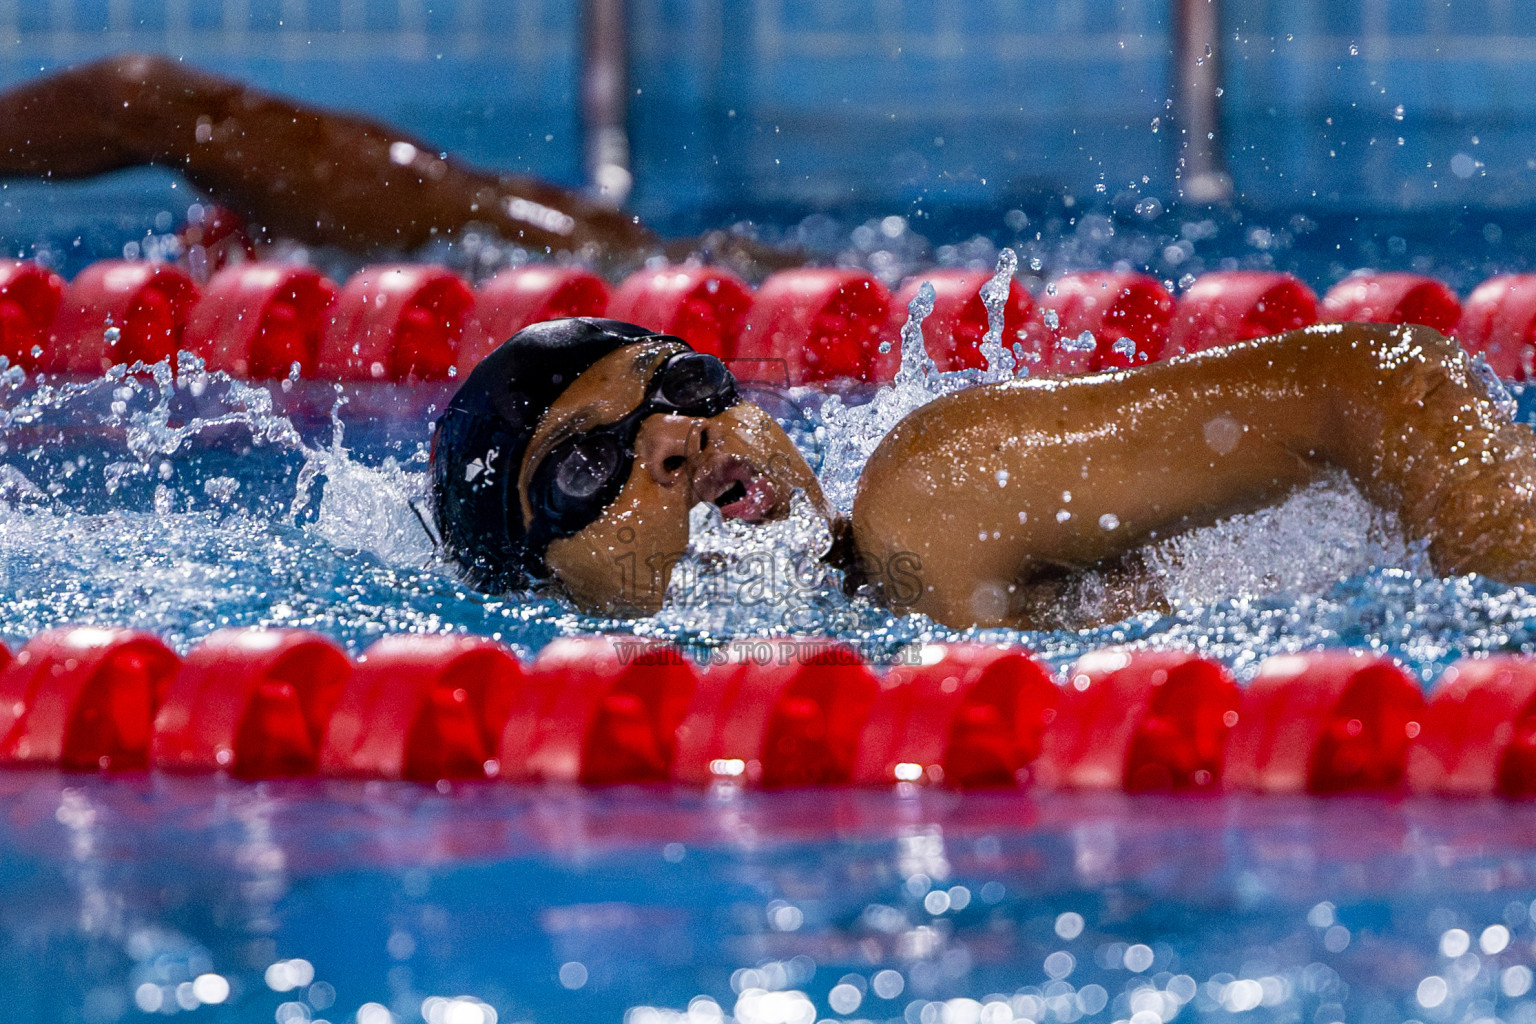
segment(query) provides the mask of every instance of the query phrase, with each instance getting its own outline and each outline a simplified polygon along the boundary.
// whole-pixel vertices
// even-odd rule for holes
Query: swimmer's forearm
[[[441,155],[421,141],[371,120],[306,107],[196,70],[164,57],[114,57],[27,83],[0,96],[0,174],[78,177],[140,164],[160,164],[181,170],[193,184],[274,234],[313,244],[335,244],[364,251],[374,248],[411,249],[474,224],[488,225],[507,241],[533,248],[576,252],[591,249],[616,258],[633,258],[653,249],[657,240],[626,214],[598,206],[566,190],[528,179],[488,174]]]
[[[886,600],[951,623],[1028,621],[1022,602],[1033,581],[1115,559],[1151,539],[1273,500],[1331,464],[1344,468],[1377,503],[1397,511],[1409,536],[1427,538],[1437,570],[1482,572],[1504,580],[1536,580],[1536,531],[1531,524],[1534,465],[1531,430],[1505,421],[1454,344],[1426,329],[1355,325],[1283,335],[1117,375],[976,389],[941,399],[903,421],[882,443],[866,469],[853,516],[854,543]]]
[[[1532,518],[1536,476],[1531,429],[1509,422],[1457,344],[1428,328],[1375,325],[1326,325],[1192,358],[1187,369],[1176,362],[1146,372],[1141,386],[1155,389],[1177,380],[1191,397],[1189,416],[1171,421],[1168,445],[1180,432],[1209,448],[1236,424],[1259,444],[1240,443],[1219,474],[1239,492],[1271,475],[1281,482],[1288,458],[1298,465],[1327,463],[1343,468],[1377,505],[1395,511],[1408,537],[1428,540],[1432,563],[1439,572],[1480,572],[1509,582],[1536,581],[1536,529]]]

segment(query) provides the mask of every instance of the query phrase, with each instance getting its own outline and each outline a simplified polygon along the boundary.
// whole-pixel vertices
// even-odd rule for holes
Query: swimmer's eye
[[[720,359],[703,353],[685,352],[670,359],[659,385],[659,396],[678,410],[689,410],[707,407],[723,409],[720,401],[728,396],[732,402],[735,398],[735,384],[733,376]]]
[[[599,517],[621,492],[633,468],[635,440],[644,417],[657,413],[703,418],[715,417],[740,401],[733,376],[718,357],[685,349],[670,356],[652,375],[645,400],[623,419],[578,433],[557,442],[533,470],[527,492],[535,517],[529,528],[530,544],[540,557],[550,538],[574,535]],[[669,473],[684,464],[666,461]]]
[[[558,460],[553,478],[559,493],[573,498],[586,499],[597,493],[613,474],[620,461],[620,453],[615,442],[604,434],[586,438],[573,446]]]

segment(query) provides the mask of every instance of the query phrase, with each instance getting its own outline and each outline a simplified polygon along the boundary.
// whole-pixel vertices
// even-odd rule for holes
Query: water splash
[[[119,366],[97,380],[29,385],[20,373],[8,370],[0,384],[0,586],[5,589],[5,635],[20,638],[67,621],[118,624],[153,630],[176,642],[227,624],[300,625],[344,635],[367,635],[383,628],[430,626],[400,595],[463,591],[433,573],[404,573],[392,566],[423,566],[432,549],[409,504],[425,490],[424,459],[366,464],[345,449],[337,405],[331,409],[330,444],[310,444],[292,419],[277,409],[273,391],[210,372],[190,353],[182,353],[174,375],[168,364]]]
[[[357,650],[384,632],[469,631],[502,639],[527,656],[561,634],[622,630],[708,648],[729,635],[787,630],[836,634],[881,661],[910,644],[973,638],[1022,642],[1057,666],[1108,643],[1201,650],[1246,671],[1267,653],[1363,643],[1404,658],[1426,675],[1463,653],[1536,647],[1536,594],[1471,576],[1442,580],[1426,575],[1420,555],[1344,481],[1323,482],[1268,510],[1183,535],[1145,552],[1171,607],[1093,629],[1031,632],[951,630],[918,616],[898,617],[844,587],[843,576],[820,561],[831,539],[827,526],[801,500],[787,521],[755,527],[723,520],[708,506],[694,511],[693,547],[662,613],[639,622],[585,616],[556,591],[499,596],[476,593],[428,558],[428,543],[409,502],[426,488],[422,409],[395,414],[390,436],[411,438],[404,446],[357,429],[360,402],[346,407],[328,387],[311,396],[312,414],[299,411],[285,389],[232,382],[187,358],[175,376],[165,367],[120,368],[95,381],[35,385],[14,369],[0,374],[0,632],[13,643],[65,622],[152,629],[180,648],[223,626],[292,626],[318,630]],[[903,380],[859,407],[834,396],[808,418],[827,453],[829,491],[846,509],[865,458],[896,420],[948,390],[978,383],[980,373],[933,373],[916,342],[932,298],[921,290],[906,327]],[[362,450],[343,444],[342,421],[349,416]]]
[[[703,641],[773,632],[844,632],[856,626],[858,617],[842,593],[842,574],[823,561],[833,542],[829,526],[804,493],[792,497],[790,514],[783,520],[757,524],[724,519],[712,503],[699,503],[690,514],[690,540],[686,556],[675,566],[662,611],[652,621],[664,631]]]
[[[903,418],[947,391],[974,382],[975,374],[940,374],[926,350],[921,328],[934,309],[935,291],[926,281],[909,304],[907,320],[901,331],[901,364],[893,384],[880,388],[866,404],[847,404],[841,396],[831,395],[822,405],[814,435],[823,452],[820,482],[824,492],[837,510],[850,511],[864,465],[885,435]]]
[[[894,383],[897,390],[916,385],[922,386],[928,391],[927,383],[937,375],[936,364],[927,352],[922,332],[923,324],[932,313],[936,301],[935,291],[931,283],[924,281],[909,304],[908,317],[901,330],[901,361]]]
[[[978,349],[987,363],[982,378],[983,382],[990,383],[1009,380],[1014,377],[1016,364],[1014,353],[1002,343],[1006,308],[1013,278],[1017,270],[1018,262],[1016,254],[1011,248],[1003,248],[999,254],[994,275],[983,287],[980,294],[988,316],[988,329]],[[1027,367],[1019,367],[1027,375]]]
[[[1225,519],[1210,527],[1174,536],[1149,548],[1144,561],[1161,577],[1166,596],[1178,609],[1204,606],[1227,600],[1249,601],[1283,593],[1319,593],[1342,580],[1380,568],[1424,573],[1430,568],[1421,545],[1409,545],[1395,516],[1372,505],[1345,475],[1338,472],[1300,489],[1278,505]],[[1359,524],[1356,529],[1339,529],[1341,523]],[[1318,543],[1318,537],[1328,537],[1328,543]]]

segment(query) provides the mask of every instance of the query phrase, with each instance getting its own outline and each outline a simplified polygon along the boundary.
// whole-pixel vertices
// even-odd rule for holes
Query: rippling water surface
[[[1304,1021],[1316,1024],[1536,1020],[1531,984],[1536,808],[1488,802],[1203,798],[835,791],[761,794],[656,790],[566,791],[316,782],[252,785],[172,777],[105,779],[36,774],[1,777],[0,987],[14,1019],[104,1022],[191,1011],[206,1020],[293,1021],[587,1021],[776,1024],[834,1019],[919,1022]]]
[[[211,1020],[487,1023],[493,1020],[807,1024],[823,1019],[905,1020],[912,1024],[1253,1019],[1306,1024],[1483,1021],[1536,1024],[1531,1002],[1534,810],[1511,804],[885,793],[598,792],[314,783],[253,786],[213,779],[75,777],[18,772],[0,776],[0,1000],[20,1020],[110,1022],[189,1012]],[[419,511],[429,424],[451,389],[238,384],[183,362],[179,377],[163,366],[82,383],[0,378],[0,632],[14,645],[57,623],[117,624],[151,629],[182,649],[220,626],[269,624],[317,629],[357,651],[385,632],[463,630],[497,636],[530,656],[556,635],[615,628],[677,640],[699,653],[731,636],[793,630],[839,635],[881,660],[913,642],[969,636],[845,596],[836,573],[818,565],[826,528],[807,514],[754,531],[697,511],[694,546],[663,613],[631,624],[587,618],[553,592],[492,598],[466,589],[435,563]],[[1536,603],[1530,590],[1425,574],[1420,554],[1342,478],[1300,491],[1281,506],[1188,535],[1149,553],[1165,571],[1175,608],[1095,630],[1017,636],[1057,665],[1110,642],[1199,648],[1245,672],[1270,653],[1344,644],[1394,653],[1427,678],[1465,652],[1531,648]],[[904,410],[964,381],[926,377],[916,359],[898,389],[877,396],[757,395],[787,425],[843,503],[861,458]]]

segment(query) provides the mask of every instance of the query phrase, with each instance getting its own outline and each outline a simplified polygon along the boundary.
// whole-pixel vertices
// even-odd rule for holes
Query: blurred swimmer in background
[[[1429,328],[1358,324],[1323,325],[1120,372],[1056,380],[1021,379],[950,393],[912,412],[884,437],[863,471],[850,519],[839,520],[792,441],[766,413],[741,397],[725,364],[673,338],[620,322],[584,318],[544,322],[522,330],[471,372],[437,425],[433,449],[435,511],[446,554],[474,585],[498,592],[556,579],[584,610],[606,614],[650,614],[661,607],[673,567],[689,542],[689,511],[701,501],[716,504],[725,518],[756,522],[787,516],[794,492],[804,493],[834,527],[833,561],[873,597],[898,612],[921,612],[948,626],[1060,627],[1118,619],[1165,601],[1137,553],[1156,540],[1275,502],[1328,471],[1343,470],[1378,505],[1396,514],[1407,537],[1423,541],[1437,573],[1482,573],[1504,582],[1536,582],[1536,433],[1518,423],[1458,345]],[[1090,572],[1099,583],[1086,604],[1074,589]]]
[[[0,175],[65,179],[86,177],[133,166],[157,165],[178,170],[195,187],[241,217],[262,237],[338,247],[365,256],[415,250],[437,238],[453,238],[474,227],[530,250],[568,253],[608,269],[627,269],[660,252],[677,259],[692,255],[727,263],[749,275],[800,262],[798,255],[720,231],[666,244],[627,213],[541,180],[478,169],[443,153],[427,143],[379,122],[296,103],[159,56],[120,55],[44,76],[0,93]]]

